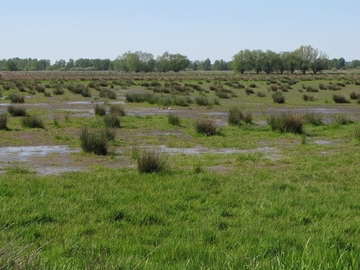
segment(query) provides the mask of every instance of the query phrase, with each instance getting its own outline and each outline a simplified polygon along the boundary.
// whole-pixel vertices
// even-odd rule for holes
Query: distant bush
[[[277,84],[273,84],[269,86],[271,87],[268,88],[268,91],[273,91],[274,92],[278,90],[279,88]]]
[[[39,93],[44,93],[45,90],[45,86],[41,84],[38,84],[36,87],[36,91]]]
[[[316,88],[311,86],[307,86],[309,87],[306,87],[306,91],[309,92],[319,92],[319,89]]]
[[[337,85],[333,84],[330,84],[326,87],[330,90],[332,90],[336,91],[341,90],[341,87]]]
[[[246,87],[245,91],[247,95],[254,94],[255,93],[253,89],[247,88]]]
[[[125,116],[126,115],[125,108],[123,104],[112,104],[109,106],[110,114],[111,115]]]
[[[360,127],[357,127],[354,132],[355,139],[359,141],[360,141]]]
[[[267,121],[273,131],[277,131],[278,130],[283,133],[284,132],[288,132],[298,134],[302,134],[303,130],[304,120],[302,116],[289,113],[285,114],[275,115],[273,115],[269,117]]]
[[[90,129],[86,127],[83,127],[81,131],[80,138],[80,145],[84,152],[91,153],[93,153],[97,155],[107,155],[108,153],[108,142],[109,140],[105,129]]]
[[[283,92],[276,91],[273,95],[272,93],[272,98],[274,102],[275,103],[276,103],[280,104],[285,103],[285,96],[281,93]]]
[[[243,111],[238,107],[234,106],[234,107],[229,108],[228,119],[228,123],[231,125],[241,125],[241,122],[244,118]]]
[[[16,117],[26,116],[27,112],[26,114],[26,108],[17,106],[15,106],[11,105],[7,107],[8,112],[11,116]]]
[[[337,103],[349,103],[351,102],[347,99],[346,98],[346,97],[340,94],[334,94],[333,97],[334,102]]]
[[[264,92],[260,92],[260,91],[256,93],[257,97],[266,97],[266,94]]]
[[[138,168],[138,170],[140,174],[144,173],[148,173],[159,172],[164,170],[168,167],[168,163],[167,156],[163,154],[158,150],[150,149],[144,149],[141,153],[137,153],[136,157]]]
[[[333,119],[332,124],[335,125],[345,125],[354,123],[354,121],[347,116],[345,115],[337,115],[333,117]]]
[[[211,106],[212,104],[212,103],[207,96],[197,96],[194,101],[195,101],[196,104],[200,106]]]
[[[42,119],[38,116],[34,115],[29,115],[31,116],[26,116],[21,119],[21,124],[23,127],[30,128],[44,128],[44,124]]]
[[[104,117],[104,122],[106,127],[113,128],[120,128],[120,118],[119,116],[114,114],[110,114],[110,115]]]
[[[181,123],[180,116],[174,113],[170,113],[167,115],[168,119],[168,123],[172,125],[179,126],[180,126],[180,121]]]
[[[150,104],[154,104],[158,102],[158,97],[152,93],[127,93],[125,96],[127,102],[134,103],[148,102]]]
[[[13,92],[15,93],[11,93],[9,96],[11,103],[24,103],[25,99],[25,96],[19,93]]]
[[[94,108],[95,114],[96,115],[100,116],[104,116],[106,113],[106,106],[102,104],[96,104]]]
[[[91,97],[92,96],[91,91],[89,88],[85,88],[81,91],[81,95],[84,97]]]
[[[8,119],[7,114],[1,113],[0,114],[0,130],[7,130],[7,123]]]
[[[100,90],[100,97],[108,97],[110,99],[116,99],[116,94],[113,90],[105,88],[104,88]]]
[[[322,116],[320,114],[312,113],[314,112],[309,112],[304,115],[304,118],[305,122],[313,125],[318,126],[323,125],[323,123]]]
[[[252,88],[256,88],[258,86],[254,83],[252,83],[248,85],[250,86],[248,87]]]
[[[200,118],[202,119],[198,119],[195,123],[195,129],[197,133],[207,135],[205,136],[210,136],[218,134],[217,133],[217,126],[214,120],[209,118]]]
[[[360,97],[360,93],[355,92],[351,92],[350,95],[350,99],[354,100],[358,100]]]
[[[325,84],[321,83],[319,83],[319,89],[322,90],[327,90],[327,86],[326,88]]]
[[[244,122],[247,124],[252,124],[252,122],[253,118],[251,113],[248,112],[244,114]]]
[[[303,96],[302,96],[304,101],[316,101],[317,100],[316,97],[315,97],[311,95],[304,94]]]
[[[63,95],[64,93],[64,88],[62,84],[57,84],[53,90],[53,94],[56,95]]]

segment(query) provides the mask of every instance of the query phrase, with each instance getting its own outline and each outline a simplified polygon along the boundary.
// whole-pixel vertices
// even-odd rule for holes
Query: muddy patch
[[[177,136],[181,136],[185,134],[181,132],[170,132],[154,131],[156,132],[151,132],[147,133],[137,134],[137,136],[170,136],[174,135]]]
[[[80,149],[72,149],[66,146],[22,146],[20,147],[0,147],[0,162],[1,166],[6,167],[18,164],[24,164],[24,166],[36,171],[39,175],[50,174],[59,174],[64,172],[77,171],[81,169],[70,165],[71,163],[69,156],[72,153],[80,152]],[[41,159],[41,162],[38,160]]]
[[[204,147],[184,148],[172,148],[162,145],[158,147],[159,151],[173,155],[179,154],[190,155],[197,155],[210,153],[211,154],[238,154],[259,153],[263,153],[265,157],[273,161],[275,161],[281,159],[282,157],[279,153],[278,149],[277,148],[269,147],[263,147],[252,149],[248,149],[244,150],[232,148],[224,148],[212,149]]]

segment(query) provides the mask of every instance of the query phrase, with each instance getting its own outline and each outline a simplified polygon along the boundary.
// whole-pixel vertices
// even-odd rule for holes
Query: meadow
[[[203,72],[126,74],[106,72],[2,72],[0,83],[0,268],[7,269],[360,269],[360,185],[359,181],[360,135],[360,73],[343,73],[264,75],[249,74],[241,75],[225,72]]]

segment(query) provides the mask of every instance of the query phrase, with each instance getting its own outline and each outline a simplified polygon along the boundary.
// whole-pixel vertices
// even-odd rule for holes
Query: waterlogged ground
[[[357,100],[349,99],[351,92],[360,93],[360,78],[355,74],[260,76],[250,75],[224,75],[182,74],[162,75],[109,73],[109,79],[102,73],[78,77],[73,73],[44,73],[42,78],[38,73],[25,73],[27,77],[16,77],[16,73],[9,73],[13,78],[20,81],[0,81],[0,113],[7,113],[11,105],[25,108],[27,115],[36,116],[43,120],[44,128],[30,128],[23,125],[24,116],[9,116],[6,129],[0,130],[0,201],[1,205],[0,234],[0,268],[9,269],[205,269],[360,269],[359,186],[360,106]],[[109,141],[108,154],[103,156],[83,152],[80,146],[80,134],[84,126],[96,130],[105,130],[105,117],[95,115],[95,105],[105,106],[107,116],[112,102],[125,107],[126,115],[120,117],[121,126],[113,130],[114,140]],[[273,114],[293,113],[299,119],[310,111],[323,122],[318,124],[305,123],[301,134],[273,131],[268,122]],[[150,174],[138,172],[135,158],[147,149],[161,154],[166,159],[169,170]],[[125,95],[131,93],[153,93],[162,98],[190,98],[193,102],[185,106],[153,102],[127,102]],[[245,114],[252,114],[252,123],[241,122],[240,126],[228,125],[228,110],[235,105]],[[53,91],[63,84],[80,84],[87,85],[92,83],[97,88],[90,88],[91,96],[76,95],[65,86],[61,95],[55,95]],[[213,119],[218,131],[212,137],[195,132],[195,122],[202,118]],[[203,86],[203,91],[194,90],[186,93],[162,93],[171,82],[184,91],[187,83]],[[286,88],[284,104],[274,104],[269,86]],[[221,98],[210,87],[220,82],[228,90],[232,89],[233,97]],[[337,85],[342,89],[307,92],[308,85],[317,90],[319,83]],[[25,94],[25,103],[10,104],[8,96],[14,92]],[[343,94],[350,103],[338,104],[331,99],[334,93]],[[180,124],[175,126],[168,122],[169,112],[180,116]],[[111,90],[115,92],[116,100],[99,94]],[[206,100],[218,99],[216,104],[199,105]],[[254,84],[254,94],[246,94],[245,89]],[[304,101],[303,94],[311,95],[313,101]],[[146,85],[160,85],[160,89],[149,89]],[[245,88],[235,88],[240,82]]]
[[[136,166],[131,156],[132,147],[137,146],[141,148],[153,147],[159,151],[173,156],[190,155],[225,155],[229,156],[258,153],[269,160],[276,162],[286,158],[288,150],[302,143],[333,147],[343,143],[341,139],[327,136],[326,132],[310,131],[303,139],[299,138],[286,140],[273,138],[267,123],[268,115],[287,113],[302,114],[311,113],[321,116],[323,123],[329,125],[340,115],[355,121],[360,121],[360,105],[355,101],[345,104],[336,104],[330,100],[334,92],[327,90],[309,94],[305,90],[307,86],[317,87],[319,83],[331,83],[342,82],[342,89],[335,92],[347,95],[351,92],[360,91],[360,86],[348,82],[352,77],[347,78],[343,76],[337,77],[293,77],[298,80],[289,92],[284,93],[288,100],[283,104],[277,104],[272,101],[268,87],[272,77],[264,77],[258,78],[253,76],[235,79],[246,86],[252,83],[257,84],[252,95],[245,94],[244,89],[233,89],[234,97],[230,98],[220,99],[206,89],[222,80],[226,86],[229,80],[235,80],[229,74],[224,77],[195,79],[183,77],[177,81],[179,85],[189,83],[193,84],[198,83],[205,91],[201,93],[191,92],[189,96],[194,100],[200,95],[213,99],[218,99],[218,103],[206,106],[193,103],[185,107],[172,105],[168,106],[157,104],[127,102],[125,95],[132,93],[148,93],[152,91],[143,86],[144,82],[152,82],[156,80],[164,85],[168,78],[133,78],[133,84],[125,87],[111,80],[104,84],[116,93],[116,99],[102,98],[94,88],[90,97],[85,97],[70,92],[65,88],[64,93],[60,95],[51,94],[53,85],[59,84],[59,80],[28,80],[28,82],[46,86],[45,91],[51,92],[48,98],[41,93],[26,91],[22,94],[25,98],[24,103],[16,104],[10,102],[9,97],[12,93],[17,91],[15,86],[20,79],[12,81],[1,80],[1,85],[12,84],[11,90],[1,90],[0,113],[7,113],[9,106],[24,107],[28,114],[40,115],[45,122],[45,129],[29,129],[21,126],[21,117],[9,117],[8,131],[1,131],[0,146],[0,172],[5,173],[8,167],[25,167],[37,174],[57,174],[69,171],[84,171],[94,166],[117,167],[132,167]],[[97,127],[101,126],[101,117],[95,115],[95,105],[108,107],[114,104],[125,106],[126,115],[122,120],[121,128],[117,130],[115,142],[110,145],[110,156],[97,156],[82,153],[79,141],[80,130],[84,126]],[[252,125],[245,125],[245,131],[238,131],[228,125],[228,109],[236,105],[253,115]],[[220,130],[215,139],[208,138],[194,133],[194,121],[204,117],[211,118]],[[175,114],[182,119],[182,124],[178,127],[167,124],[167,117],[170,113]],[[95,81],[89,78],[60,82],[86,85]],[[315,101],[306,103],[302,98],[305,93],[313,96]],[[255,92],[262,92],[266,97],[256,97]],[[209,163],[209,168],[215,167]],[[229,165],[227,170],[233,166]],[[254,131],[254,135],[249,134]]]

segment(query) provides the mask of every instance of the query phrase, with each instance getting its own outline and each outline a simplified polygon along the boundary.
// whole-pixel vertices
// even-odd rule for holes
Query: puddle
[[[76,167],[71,166],[67,166],[67,163],[72,162],[67,158],[71,153],[80,152],[80,149],[72,149],[67,146],[21,146],[19,147],[0,147],[0,164],[7,164],[11,166],[12,163],[19,163],[23,162],[26,168],[29,164],[31,170],[35,170],[38,174],[42,175],[51,174],[59,174],[64,172],[77,171],[81,169]],[[36,162],[36,158],[45,158],[44,162]],[[54,165],[60,157],[60,161],[59,166]],[[50,157],[54,154],[56,154],[56,157]]]
[[[50,154],[54,153],[63,154],[68,154],[76,152],[80,152],[80,149],[71,149],[66,146],[22,146],[18,147],[0,147],[0,155],[1,161],[27,161],[33,157],[43,157]]]
[[[147,136],[151,135],[152,137],[152,135],[159,136],[161,135],[166,136],[176,135],[180,136],[184,134],[181,132],[168,132],[154,131],[156,132],[151,132],[144,134],[146,133],[136,135],[139,136]]]
[[[228,117],[228,113],[226,112],[208,112],[203,114],[211,116],[217,116]]]
[[[171,148],[164,145],[162,145],[158,148],[163,152],[165,152],[171,154],[175,154],[196,155],[209,153],[214,154],[234,154],[238,153],[241,154],[258,152],[262,152],[266,154],[277,154],[278,150],[276,148],[270,147],[263,147],[252,149],[243,150],[239,149],[231,148],[225,148],[213,149],[204,147],[182,148]]]
[[[334,141],[322,140],[315,140],[314,143],[320,145],[326,145],[330,144],[335,143]]]
[[[70,102],[65,102],[65,104],[72,105],[87,105],[100,104],[104,104],[104,102],[100,102],[86,101],[74,101]]]
[[[108,104],[127,104],[125,102],[121,101],[116,101],[112,102],[108,102]]]
[[[330,114],[344,114],[353,113],[358,111],[350,108],[282,108],[276,108],[278,109],[273,109],[280,112],[287,112],[292,111],[290,112],[306,113],[310,112],[311,113]]]

